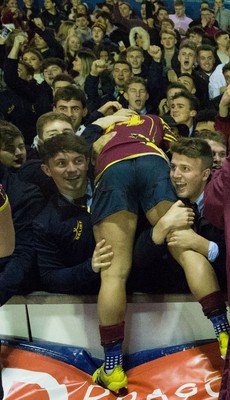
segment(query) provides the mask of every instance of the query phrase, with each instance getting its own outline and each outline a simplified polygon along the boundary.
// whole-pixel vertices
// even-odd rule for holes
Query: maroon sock
[[[201,304],[203,311],[204,315],[208,317],[213,316],[227,312],[226,311],[226,305],[224,299],[224,297],[221,291],[216,291],[200,299],[199,302]]]
[[[124,337],[124,330],[125,322],[123,321],[122,323],[109,326],[101,326],[100,324],[99,328],[101,340],[101,345],[103,346],[120,341],[123,341]]]

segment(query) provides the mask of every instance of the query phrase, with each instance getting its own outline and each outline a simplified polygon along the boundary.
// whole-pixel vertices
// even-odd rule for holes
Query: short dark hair
[[[174,89],[181,89],[181,91],[185,91],[188,89],[180,82],[173,82],[171,83],[167,86],[166,93],[167,94],[169,90]]]
[[[43,130],[45,125],[50,122],[57,120],[68,122],[72,127],[73,129],[74,130],[71,118],[68,116],[62,113],[54,112],[48,112],[46,113],[41,115],[38,119],[36,125],[36,131],[39,138],[43,140]]]
[[[199,26],[195,26],[193,27],[189,29],[188,28],[187,35],[189,36],[191,34],[197,34],[203,37],[206,35],[205,31]]]
[[[183,97],[187,99],[189,101],[190,105],[190,109],[193,110],[198,111],[199,109],[199,101],[197,97],[186,90],[182,90],[182,91],[174,95],[173,98],[174,99],[181,97]]]
[[[162,37],[163,34],[167,34],[173,36],[175,37],[173,38],[177,38],[177,37],[176,33],[174,29],[161,29],[160,33],[160,37]]]
[[[195,83],[194,77],[190,74],[186,72],[182,72],[184,73],[180,73],[178,77],[178,78],[183,77],[188,77],[189,78],[193,81],[194,85],[195,86],[196,86]]]
[[[113,23],[113,18],[112,14],[109,13],[103,10],[99,10],[101,9],[95,11],[95,16],[96,18],[101,17],[105,20],[108,19],[108,20],[112,25]]]
[[[65,61],[60,58],[56,57],[51,57],[44,59],[41,65],[41,72],[44,72],[45,69],[52,65],[56,65],[61,68],[63,72],[67,69],[67,65],[66,65]]]
[[[12,144],[12,143],[15,139],[19,137],[23,139],[24,140],[23,134],[22,133],[15,125],[10,122],[4,120],[0,120],[0,148],[2,148],[4,144],[4,146]]]
[[[74,78],[69,74],[65,73],[61,73],[61,74],[56,75],[54,79],[53,80],[53,87],[54,85],[57,81],[62,81],[69,82],[71,84],[75,84]]]
[[[205,3],[206,4],[207,4],[209,8],[209,2],[207,1],[201,1],[200,5]]]
[[[118,64],[124,64],[128,66],[130,70],[130,72],[132,72],[132,68],[129,62],[123,59],[118,59],[118,60],[114,62],[113,67],[113,71],[117,63]]]
[[[183,155],[187,157],[196,159],[197,158],[201,159],[204,169],[208,168],[212,169],[213,165],[213,154],[211,148],[207,142],[206,140],[200,139],[196,137],[191,137],[189,138],[181,138],[177,141],[171,143],[170,148],[171,153],[177,153],[181,155]]]
[[[201,51],[211,51],[214,57],[214,50],[213,46],[212,46],[208,44],[204,44],[197,47],[197,57]]]
[[[214,40],[217,41],[218,38],[223,35],[229,35],[229,32],[222,30],[220,30],[216,32],[214,36]]]
[[[126,57],[127,55],[127,54],[134,51],[138,51],[139,52],[143,55],[144,55],[144,52],[142,48],[137,46],[129,46],[126,50]]]
[[[218,143],[222,144],[222,145],[227,147],[227,140],[225,135],[221,132],[208,130],[209,129],[205,129],[199,132],[195,132],[195,137],[206,140],[211,140]]]
[[[162,9],[163,10],[167,11],[168,15],[169,13],[168,9],[164,6],[160,6],[156,12],[154,13],[157,17]],[[158,3],[159,5],[159,2]]]
[[[179,51],[183,49],[184,48],[189,48],[189,49],[194,51],[195,54],[196,52],[196,46],[192,41],[188,39],[184,39],[181,43],[179,47]]]
[[[78,13],[78,11],[75,15],[75,20],[78,18],[84,17],[85,18],[89,21],[89,15],[86,13]]]
[[[46,141],[41,145],[39,147],[39,153],[42,163],[47,164],[50,158],[54,157],[60,152],[76,152],[83,155],[87,158],[89,158],[90,149],[89,145],[84,138],[75,135],[70,133],[65,133],[67,134],[62,134],[54,136]]]
[[[175,0],[174,3],[174,8],[175,6],[179,6],[183,5],[184,7],[184,1],[182,0]]]
[[[21,55],[23,58],[24,54],[25,54],[30,52],[37,56],[41,62],[43,59],[43,57],[40,51],[33,47],[27,47],[25,48],[24,49]]]
[[[162,22],[169,22],[173,29],[175,27],[175,23],[170,19],[168,18],[164,18],[163,17]]]
[[[65,87],[57,89],[56,93],[55,93],[53,102],[54,106],[56,106],[59,100],[63,100],[67,101],[74,100],[80,101],[82,103],[82,107],[85,108],[86,106],[86,96],[84,92],[80,89],[79,89],[72,85],[70,85]]]
[[[120,5],[124,5],[123,4],[129,7],[130,10],[132,11],[131,5],[126,1],[122,1],[121,0]]]

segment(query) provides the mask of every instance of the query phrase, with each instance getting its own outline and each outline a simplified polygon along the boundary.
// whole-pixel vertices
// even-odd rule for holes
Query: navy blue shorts
[[[162,201],[168,201],[175,202],[177,197],[171,183],[169,174],[170,170],[167,161],[160,156],[154,155],[148,155],[118,162],[112,165],[105,171],[97,184],[93,198],[92,211],[92,221],[94,225],[109,216],[123,210],[127,210],[137,215],[140,205],[145,213]]]

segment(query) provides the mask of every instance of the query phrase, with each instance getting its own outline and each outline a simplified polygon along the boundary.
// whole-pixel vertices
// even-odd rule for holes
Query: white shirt
[[[216,68],[211,75],[209,79],[209,84],[208,88],[209,92],[209,96],[210,100],[217,96],[218,96],[222,93],[220,93],[220,88],[227,85],[223,74],[222,69],[225,64],[218,64]]]

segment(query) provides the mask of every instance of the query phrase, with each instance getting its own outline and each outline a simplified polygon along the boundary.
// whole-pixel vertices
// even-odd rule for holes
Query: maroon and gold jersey
[[[95,169],[96,179],[99,179],[102,173],[109,167],[115,163],[124,160],[151,154],[157,155],[162,157],[168,159],[166,154],[169,150],[170,142],[175,141],[176,138],[166,123],[159,117],[155,115],[136,115],[131,117],[128,121],[116,123],[110,126],[105,132],[105,134],[112,132],[116,133],[114,137],[105,145],[102,151],[97,158]]]

